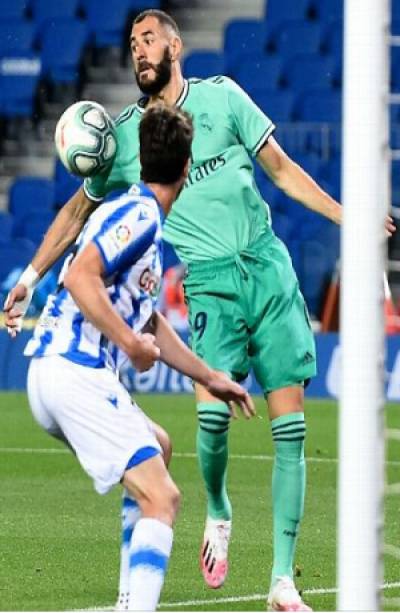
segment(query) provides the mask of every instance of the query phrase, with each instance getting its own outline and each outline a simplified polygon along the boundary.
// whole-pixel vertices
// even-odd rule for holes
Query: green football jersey
[[[203,80],[192,79],[185,82],[182,93],[176,104],[193,116],[194,134],[190,174],[164,225],[164,238],[173,244],[179,257],[184,261],[207,260],[226,256],[243,250],[253,243],[263,234],[271,232],[269,208],[260,195],[254,179],[252,159],[267,141],[275,126],[251,100],[243,90],[230,79],[222,76]],[[116,122],[118,149],[114,163],[108,176],[99,175],[85,180],[85,193],[93,200],[101,200],[112,190],[128,187],[140,178],[138,126],[147,101],[142,99],[138,104],[128,107],[119,117]]]

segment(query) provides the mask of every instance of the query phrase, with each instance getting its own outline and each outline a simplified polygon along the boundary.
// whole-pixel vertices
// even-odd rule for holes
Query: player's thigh
[[[147,417],[147,419],[161,447],[165,465],[168,467],[171,459],[172,453],[172,445],[171,440],[168,433],[157,423]]]
[[[56,438],[65,442],[65,438],[51,410],[52,405],[51,398],[54,393],[54,389],[57,384],[57,380],[51,366],[52,362],[50,358],[42,358],[40,359],[32,359],[28,369],[27,388],[28,398],[32,414],[40,426],[50,434]]]
[[[142,462],[134,467],[129,469],[124,472],[122,483],[135,498],[142,508],[148,506],[154,506],[159,508],[168,507],[176,512],[179,501],[179,491],[172,479],[160,455]]]
[[[293,385],[293,386],[277,389],[267,394],[267,405],[269,417],[271,420],[286,414],[301,412],[304,412],[304,389],[303,385]]]
[[[249,369],[249,361],[247,352],[248,338],[248,330],[240,300],[234,287],[234,275],[236,271],[227,271],[225,276],[223,271],[219,271],[213,279],[203,279],[197,286],[186,281],[185,288],[189,311],[189,319],[191,338],[191,347],[195,354],[206,361],[209,366],[226,373],[235,379],[240,380],[246,377]]]
[[[58,389],[54,412],[56,419],[85,471],[93,479],[96,490],[100,493],[106,493],[110,488],[121,480],[128,465],[133,465],[137,462],[160,453],[161,449],[149,421],[137,404],[133,403],[128,393],[118,380],[115,373],[107,369],[91,369],[59,358]]]
[[[255,310],[262,314],[252,329],[249,347],[252,364],[257,379],[266,394],[279,389],[300,385],[316,374],[315,343],[304,299],[299,289],[297,280],[285,247],[278,244],[273,254],[272,263],[266,272],[267,278],[264,284],[261,272],[258,281],[259,292]]]

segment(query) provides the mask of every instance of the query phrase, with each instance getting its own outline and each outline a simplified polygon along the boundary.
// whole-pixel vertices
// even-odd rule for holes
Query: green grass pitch
[[[118,487],[105,498],[98,495],[72,455],[38,428],[30,415],[25,394],[2,393],[0,399],[0,611],[92,609],[110,607],[115,603],[118,575],[120,492]],[[234,526],[230,552],[230,573],[225,586],[216,592],[206,589],[199,572],[198,557],[205,512],[205,498],[194,455],[196,422],[193,397],[171,396],[138,396],[138,401],[151,417],[163,425],[171,434],[175,455],[170,468],[184,496],[176,527],[174,549],[161,600],[161,610],[246,611],[264,611],[271,564],[271,509],[270,488],[272,444],[263,401],[258,399],[258,417],[249,422],[240,419],[232,424],[230,443],[229,487],[234,511]],[[337,410],[334,401],[307,401],[306,453],[309,458],[306,510],[296,557],[298,584],[304,591],[305,600],[316,610],[335,611],[336,558],[336,532]],[[399,539],[400,497],[392,496],[386,499],[385,541],[398,546]],[[391,585],[384,593],[386,597],[400,597],[400,562],[385,555],[385,581]],[[388,482],[399,481],[400,442],[390,442],[388,450]],[[387,411],[387,423],[390,428],[400,427],[400,406],[390,405]],[[393,603],[386,608],[394,611]]]

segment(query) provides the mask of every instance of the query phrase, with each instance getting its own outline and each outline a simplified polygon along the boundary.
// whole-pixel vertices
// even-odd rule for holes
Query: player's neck
[[[169,185],[165,185],[157,183],[146,183],[147,187],[153,192],[157,200],[165,215],[168,215],[174,201],[177,197],[178,193],[181,188],[181,182],[180,181]]]
[[[173,66],[171,74],[171,78],[167,85],[163,89],[160,93],[155,96],[150,97],[150,104],[154,104],[158,102],[163,102],[169,106],[173,106],[177,101],[181,95],[184,85],[184,79],[180,70],[180,66]]]

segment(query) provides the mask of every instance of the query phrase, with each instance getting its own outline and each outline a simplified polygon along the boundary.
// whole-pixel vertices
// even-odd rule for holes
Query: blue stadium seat
[[[325,122],[340,123],[342,116],[342,104],[341,93],[336,91],[322,90],[310,90],[304,94],[300,94],[296,101],[295,112],[296,119],[307,122]]]
[[[232,76],[240,86],[250,93],[255,89],[262,89],[263,87],[268,90],[280,88],[282,73],[282,63],[279,57],[252,55],[249,54],[242,57],[240,65],[234,71]]]
[[[312,8],[315,13],[317,18],[322,22],[326,22],[344,18],[344,0],[312,0]]]
[[[309,89],[331,89],[333,85],[335,70],[335,60],[331,57],[323,57],[313,54],[301,54],[288,61],[284,69],[284,78],[285,86],[296,92],[300,92]]]
[[[400,21],[400,4],[399,0],[392,0],[391,3],[391,15],[392,21]]]
[[[322,165],[321,158],[315,154],[309,153],[298,153],[291,158],[304,169],[313,179],[317,180],[320,174]]]
[[[52,211],[54,204],[54,182],[48,179],[33,177],[24,177],[15,180],[9,190],[9,203],[8,210],[14,216],[15,222],[15,227],[14,231],[18,235],[19,231],[23,224],[25,218],[34,212],[38,212],[42,213]]]
[[[400,160],[392,160],[391,176],[392,196],[392,202],[396,207],[400,207]]]
[[[321,46],[323,53],[330,55],[339,59],[343,58],[343,37],[344,27],[342,19],[338,19],[328,23],[327,27],[323,30],[322,41]]]
[[[33,19],[36,25],[39,29],[49,21],[63,19],[68,19],[75,18],[78,11],[80,0],[69,0],[65,2],[50,0],[31,0],[31,10]]]
[[[302,53],[319,54],[321,46],[321,29],[319,24],[314,22],[309,22],[298,20],[289,20],[281,24],[275,32],[272,42],[276,52],[281,55],[283,60],[294,57],[298,54]]]
[[[74,19],[61,19],[48,22],[44,25],[41,38],[41,55],[43,71],[43,76],[54,82],[67,83],[76,82],[79,77],[79,70],[83,52],[88,41],[88,32],[86,22]],[[68,46],[64,43],[68,40]]]
[[[8,242],[12,238],[13,234],[14,221],[13,216],[6,212],[0,211],[0,242]]]
[[[392,19],[391,24],[391,34],[394,36],[399,36],[400,34],[400,20],[393,21]]]
[[[136,12],[140,12],[147,9],[160,9],[162,8],[162,4],[161,0],[130,0],[131,8]]]
[[[277,204],[278,200],[279,191],[265,172],[256,161],[254,164],[254,170],[256,183],[261,195],[265,201],[269,206],[272,212],[272,218],[275,212],[278,208]]]
[[[0,17],[0,21],[8,20],[13,19],[23,19],[27,14],[29,4],[29,0],[13,0],[7,1],[5,0],[1,2]]]
[[[280,23],[287,20],[289,16],[291,19],[306,20],[309,15],[311,3],[312,0],[266,0],[265,15],[265,19],[269,26],[274,27]]]
[[[68,172],[60,160],[57,158],[55,165],[54,177],[55,189],[55,206],[58,207],[65,204],[70,198],[79,188],[82,184],[82,179]]]
[[[45,233],[54,219],[55,213],[52,211],[46,210],[48,211],[33,211],[29,213],[29,216],[26,216],[17,227],[18,237],[28,239],[38,246],[42,241]]]
[[[390,50],[390,61],[391,83],[391,89],[393,92],[400,93],[400,47],[396,46],[392,46]]]
[[[313,212],[296,201],[290,198],[283,192],[279,191],[277,206],[278,210],[289,218],[294,226],[296,237],[298,239],[302,238],[301,232],[305,225],[313,225],[317,227],[323,218],[319,215]]]
[[[287,122],[292,121],[294,108],[294,96],[291,92],[285,91],[276,91],[272,90],[268,91],[263,89],[254,89],[252,92],[252,98],[254,101],[274,123],[281,122]]]
[[[26,239],[14,239],[9,242],[0,243],[0,281],[4,281],[4,280],[14,267],[19,267],[25,268],[33,257],[36,250],[35,245]]]
[[[302,279],[301,288],[307,303],[308,309],[313,316],[319,318],[321,311],[323,298],[328,284],[335,266],[337,255],[337,245],[330,246],[327,240],[323,243],[316,240],[303,241],[301,245],[301,261],[300,265],[302,270]],[[332,232],[336,232],[332,225]]]
[[[12,55],[15,53],[22,53],[32,51],[35,37],[35,29],[33,23],[23,20],[15,20],[0,21],[0,57]]]
[[[224,58],[222,54],[216,51],[200,50],[196,50],[186,55],[183,64],[183,75],[187,78],[195,77],[203,79],[217,75],[225,74]]]
[[[17,117],[31,117],[33,113],[35,104],[35,98],[41,72],[41,66],[40,59],[30,52],[25,54],[15,54],[9,57],[3,57],[0,61],[0,115],[10,118]]]
[[[97,0],[85,0],[85,6],[89,31],[93,38],[95,48],[114,47],[121,47],[123,43],[123,36],[127,19],[132,9],[132,0],[114,0],[111,2],[100,2]]]
[[[324,180],[332,188],[327,190],[332,194],[340,194],[341,186],[341,159],[340,155],[336,155],[324,163],[323,162],[320,172],[320,178]]]
[[[291,220],[289,216],[280,212],[275,210],[272,215],[272,227],[275,233],[286,245],[290,244],[291,236],[295,230],[294,225]]]
[[[243,54],[256,53],[263,54],[266,41],[266,27],[264,22],[256,19],[235,19],[228,22],[225,27],[224,36],[224,51],[227,73],[232,74],[236,66],[241,62]]]

